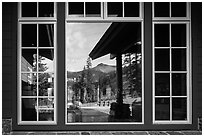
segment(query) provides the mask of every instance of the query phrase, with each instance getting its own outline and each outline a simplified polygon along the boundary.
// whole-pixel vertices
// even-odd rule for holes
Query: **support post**
[[[117,73],[116,71],[117,75],[117,85],[118,89],[117,96],[117,103],[121,105],[122,103],[123,105],[123,94],[122,96],[123,88],[122,73],[122,56],[120,52],[118,55],[117,53],[116,63],[117,61]]]

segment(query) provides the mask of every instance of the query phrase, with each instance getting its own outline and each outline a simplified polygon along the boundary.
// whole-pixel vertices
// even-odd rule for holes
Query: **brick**
[[[90,132],[81,132],[81,135],[90,135]]]
[[[77,132],[70,131],[66,132],[57,132],[57,135],[80,135],[80,132]]]
[[[200,131],[184,131],[180,132],[183,133],[185,135],[202,135],[202,132]]]
[[[167,131],[166,133],[170,135],[183,135],[181,132],[177,131]]]

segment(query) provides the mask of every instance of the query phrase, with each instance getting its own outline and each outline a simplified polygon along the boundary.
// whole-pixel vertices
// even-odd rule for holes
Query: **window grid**
[[[29,124],[36,125],[43,125],[47,124],[51,125],[56,124],[56,71],[55,67],[56,53],[56,26],[56,4],[57,3],[53,2],[54,5],[53,10],[53,17],[40,17],[39,12],[39,2],[37,2],[37,7],[36,11],[37,13],[37,17],[22,17],[22,3],[18,3],[18,30],[20,35],[18,35],[18,43],[19,47],[18,54],[19,61],[18,70],[19,77],[18,78],[18,105],[18,124],[23,125],[31,125]],[[32,24],[37,25],[37,34],[36,43],[37,43],[36,47],[31,47],[25,46],[27,47],[22,47],[22,25],[24,25],[25,24]],[[53,38],[53,47],[39,47],[39,25],[41,25],[42,24],[53,25],[53,31],[54,29]],[[49,49],[54,51],[53,62],[53,70],[51,71],[39,71],[39,66],[38,62],[39,52],[40,49]],[[36,121],[22,121],[22,106],[21,106],[23,99],[36,99],[36,117],[37,117]],[[53,94],[55,95],[47,96],[40,96],[39,93],[39,74],[47,74],[51,74],[54,79],[53,82],[52,80],[54,86],[53,89]],[[37,57],[36,60],[36,67],[37,69],[33,71],[27,70],[28,71],[21,70],[22,65],[21,67],[22,50],[25,50],[23,49],[30,50],[36,50]],[[22,78],[22,74],[35,74],[36,76],[36,85],[36,95],[32,96],[31,95],[27,96],[22,94],[22,81],[21,83]],[[55,118],[51,121],[40,121],[39,117],[40,115],[39,111],[41,110],[52,110],[54,114],[53,113],[53,118]],[[39,100],[42,99],[48,99],[48,98],[53,100],[53,104],[54,103],[52,108],[40,108],[39,105]]]
[[[37,17],[22,17],[22,3],[24,2],[19,2],[18,5],[19,9],[18,7],[18,20],[22,22],[24,21],[28,21],[35,22],[41,20],[45,22],[49,21],[47,20],[52,21],[56,21],[57,18],[56,15],[57,6],[56,2],[52,2],[54,3],[53,17],[40,17],[39,12],[39,3],[41,2],[36,2],[37,4],[37,10],[36,8],[37,12],[36,10],[37,14]]]
[[[169,12],[169,17],[155,17],[154,4],[156,2],[153,2],[152,7],[152,19],[155,21],[174,21],[172,20],[179,21],[185,21],[183,20],[188,21],[190,21],[191,17],[190,14],[191,10],[190,6],[191,8],[191,3],[190,2],[186,2],[186,17],[172,17],[171,13],[172,14],[171,10],[172,12],[172,7],[171,9],[172,5],[171,7],[172,2],[169,2],[169,8],[170,14]]]
[[[189,97],[190,93],[188,92],[190,92],[189,72],[189,50],[189,41],[190,37],[189,28],[190,27],[189,22],[172,22],[160,21],[156,21],[158,22],[153,22],[153,46],[154,44],[153,53],[153,92],[153,123],[163,124],[170,123],[176,124],[185,123],[189,123],[191,119],[191,118],[189,113],[191,113]],[[155,24],[169,24],[170,31],[168,32],[170,33],[169,38],[169,47],[155,47],[155,37],[154,35],[155,31]],[[173,47],[172,42],[171,34],[172,32],[171,30],[172,24],[185,24],[186,26],[186,38],[187,36],[186,43],[186,47]],[[165,74],[169,74],[170,76],[170,95],[168,96],[156,96],[155,93],[155,74],[159,74],[160,73]],[[155,99],[158,98],[169,98],[170,100],[170,120],[156,120],[155,107]],[[169,53],[170,58],[169,71],[161,71],[155,70],[154,65],[155,67],[155,50],[158,49],[168,49],[170,50]],[[186,71],[176,71],[172,70],[172,49],[186,49]],[[182,95],[177,96],[173,96],[172,91],[172,80],[173,82],[172,75],[176,73],[181,74],[186,74],[186,96],[180,96]],[[173,98],[185,98],[187,102],[186,107],[187,119],[185,120],[173,120]]]

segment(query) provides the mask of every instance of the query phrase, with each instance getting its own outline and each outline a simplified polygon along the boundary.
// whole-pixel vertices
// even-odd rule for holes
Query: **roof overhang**
[[[111,54],[111,58],[113,58],[118,54],[128,53],[132,52],[136,52],[137,48],[137,47],[141,47],[135,45],[141,44],[141,23],[139,22],[115,22],[111,24],[111,25],[104,34],[93,49],[90,53],[89,55],[93,60],[108,54]]]

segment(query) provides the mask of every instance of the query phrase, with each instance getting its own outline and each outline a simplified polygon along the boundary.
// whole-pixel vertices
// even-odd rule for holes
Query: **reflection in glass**
[[[155,120],[170,120],[170,99],[168,98],[156,98],[155,101]]]
[[[36,109],[37,103],[36,104],[37,100],[38,99],[30,98],[23,98],[22,101],[22,105],[21,103],[22,107],[22,121],[36,121],[37,119],[37,113]]]
[[[67,76],[66,102],[67,113],[66,118],[67,123],[71,123],[80,122],[85,123],[92,122],[90,123],[103,122],[142,122],[142,60],[141,37],[141,23],[131,23],[68,23],[67,26],[66,65]],[[97,44],[101,43],[103,38],[108,38],[108,40],[111,44],[106,46],[108,52],[111,47],[116,50],[122,50],[125,59],[120,62],[123,64],[122,70],[124,78],[123,81],[123,106],[116,110],[116,103],[118,92],[117,82],[116,65],[115,58],[110,61],[110,55],[107,53],[99,58],[92,60],[88,56]],[[115,115],[119,113],[120,109],[124,109],[123,117],[118,118]],[[114,32],[120,28],[122,32]]]
[[[186,69],[186,49],[172,49],[172,70],[175,71],[185,71]]]
[[[21,7],[22,11],[22,17],[37,17],[37,2],[22,2],[22,9]]]
[[[37,25],[35,24],[22,24],[22,47],[36,47],[37,45]]]
[[[187,37],[186,32],[186,24],[172,24],[171,27],[171,35],[172,43],[171,41],[172,47],[186,47],[186,35]]]
[[[155,76],[155,96],[169,96],[170,94],[170,74],[166,73],[168,74],[164,73],[156,73]]]
[[[108,9],[108,17],[122,17],[123,16],[122,9],[123,11],[123,7],[122,2],[109,2],[107,3]]]
[[[52,24],[39,24],[39,47],[53,47],[54,45],[54,25]]]
[[[155,71],[168,71],[170,67],[170,58],[169,49],[155,49]]]
[[[84,16],[84,3],[82,2],[69,2],[68,4],[69,16],[73,16],[82,17]]]
[[[39,80],[38,85],[39,87],[38,91],[39,89],[39,94],[37,95],[42,96],[49,96],[47,97],[52,96],[54,96],[54,74],[50,73],[39,73],[38,76],[38,82]]]
[[[35,73],[22,73],[21,76],[21,83],[22,89],[21,87],[22,91],[22,96],[36,96],[37,94],[37,84],[36,86],[37,82],[37,74]]]
[[[85,4],[85,8],[86,12],[84,13],[86,13],[86,17],[100,17],[101,15],[101,3],[99,2],[86,2]]]
[[[186,17],[187,10],[186,6],[187,8],[186,4],[188,3],[184,2],[172,2],[171,5],[171,16],[174,17]]]
[[[41,109],[46,109],[44,108],[48,109],[47,108],[51,109],[49,108],[54,108],[54,99],[52,98],[40,98],[38,99],[39,103],[38,102],[39,106],[38,108]]]
[[[170,9],[169,6],[170,8],[170,3],[168,2],[155,2],[154,5],[154,16],[157,17],[170,17]]]
[[[127,53],[123,54],[122,58],[123,68],[122,67],[123,74],[123,78],[122,76],[123,82],[123,103],[128,104],[131,106],[130,108],[132,119],[132,121],[141,122],[142,120],[142,81],[141,77],[142,71],[141,73],[142,63],[141,45],[131,45],[136,47],[130,47],[129,52],[130,53]]]
[[[187,99],[185,98],[173,98],[172,101],[172,114],[173,112],[172,117],[172,119],[175,120],[187,120]]]
[[[37,58],[37,50],[35,49],[22,49],[21,65],[21,71],[30,72],[32,72],[37,70],[37,66],[36,64],[37,60],[36,56]]]
[[[47,109],[40,109],[39,112],[39,121],[54,121],[54,111],[52,108],[51,110]]]
[[[139,17],[139,15],[140,11],[139,13],[140,9],[139,2],[124,2],[124,8],[125,12],[124,13],[124,17]]]
[[[169,28],[169,24],[155,24],[154,27],[155,25],[154,29],[155,35],[155,47],[168,47],[170,46],[169,31],[170,33]]]
[[[53,17],[54,15],[54,3],[52,2],[39,2],[39,17]]]
[[[54,49],[39,49],[38,65],[38,71],[49,72],[53,72],[54,70]]]
[[[185,90],[187,90],[186,75],[185,73],[173,73],[172,76],[172,95],[175,96],[186,96],[187,91]]]

